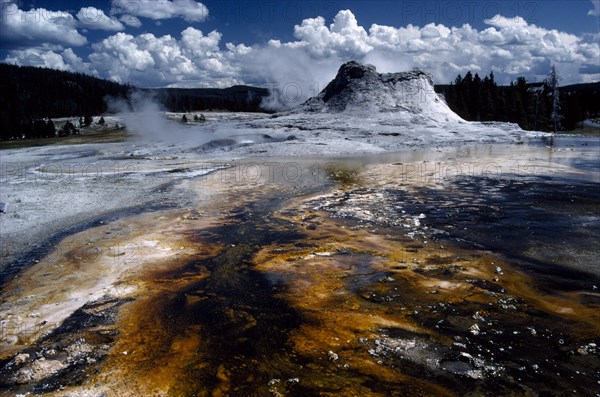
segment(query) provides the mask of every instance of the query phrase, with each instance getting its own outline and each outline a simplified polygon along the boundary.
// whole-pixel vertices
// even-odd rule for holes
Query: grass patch
[[[568,131],[557,131],[557,134],[566,135],[572,134],[573,135],[595,136],[600,136],[600,128],[584,127],[586,128],[582,128]]]
[[[117,129],[110,129],[88,132],[79,135],[75,135],[60,137],[47,138],[29,139],[22,139],[0,142],[0,149],[11,149],[40,146],[53,145],[73,145],[91,143],[112,143],[125,141],[128,136],[127,130],[124,128],[119,128]]]

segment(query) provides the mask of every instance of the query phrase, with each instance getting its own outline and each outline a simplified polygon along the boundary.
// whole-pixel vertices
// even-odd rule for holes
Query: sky
[[[312,1],[163,0],[61,1],[38,0],[20,1],[0,0],[0,60],[7,63],[48,67],[85,73],[140,87],[224,87],[236,84],[251,84],[297,91],[299,96],[308,97],[319,92],[345,61],[354,60],[375,65],[380,72],[402,71],[417,67],[430,72],[437,83],[448,83],[470,70],[483,76],[493,71],[498,82],[504,85],[523,75],[529,81],[542,81],[554,63],[560,76],[562,85],[600,80],[600,0],[490,1],[404,1],[400,0]]]

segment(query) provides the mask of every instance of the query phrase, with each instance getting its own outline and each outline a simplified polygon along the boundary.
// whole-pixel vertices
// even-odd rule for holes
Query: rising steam
[[[202,144],[215,138],[211,131],[198,125],[189,125],[183,124],[176,120],[171,120],[167,119],[165,110],[153,95],[147,92],[141,91],[134,91],[130,95],[127,101],[122,99],[116,100],[108,100],[107,103],[109,110],[117,115],[124,123],[131,134],[137,138],[145,141],[171,143],[184,143],[194,145]]]

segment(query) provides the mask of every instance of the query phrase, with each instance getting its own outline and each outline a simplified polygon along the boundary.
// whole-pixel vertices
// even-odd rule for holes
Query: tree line
[[[459,74],[452,84],[435,86],[438,92],[443,93],[450,108],[465,120],[474,121],[499,121],[516,123],[524,130],[553,131],[556,123],[557,130],[574,130],[582,120],[600,116],[600,83],[579,84],[562,87],[557,87],[551,76],[543,82],[527,82],[525,77],[519,77],[507,86],[499,86],[496,82],[493,72],[481,78],[477,72],[473,75],[470,70],[464,77]]]
[[[99,115],[108,111],[106,98],[119,98],[130,104],[131,91],[141,91],[156,98],[166,110],[174,112],[186,112],[198,110],[220,110],[253,112],[262,111],[260,107],[263,98],[269,95],[268,89],[246,86],[235,86],[223,89],[212,88],[200,89],[182,89],[172,88],[150,89],[139,89],[131,85],[125,85],[82,74],[45,68],[11,65],[0,62],[0,141],[18,138],[41,138],[73,134],[77,129],[91,124],[92,115]],[[61,117],[80,117],[79,126],[68,123],[57,129],[51,119]]]
[[[69,125],[66,130],[57,131],[51,118],[80,116],[84,121],[83,126],[93,115],[104,114],[107,110],[106,97],[127,98],[133,87],[129,85],[124,85],[82,74],[45,68],[12,65],[0,63],[0,126],[0,139],[6,140],[23,137],[32,138],[49,137],[73,131]]]
[[[202,110],[223,110],[243,112],[262,112],[261,105],[263,98],[269,95],[269,89],[240,85],[230,87],[221,89],[217,88],[170,88],[150,89],[146,90],[154,94],[160,103],[168,110],[172,112],[188,112]]]
[[[0,63],[0,140],[20,138],[37,138],[76,133],[78,127],[69,122],[57,130],[50,118],[67,117],[80,117],[79,127],[91,125],[92,115],[107,113],[106,97],[121,98],[127,103],[133,90],[140,90],[135,87],[101,79],[83,74],[38,67],[18,66]],[[460,74],[451,85],[436,85],[436,91],[444,94],[449,107],[467,121],[501,121],[518,123],[522,129],[552,131],[555,123],[559,129],[573,130],[581,120],[600,116],[600,83],[580,84],[557,88],[558,96],[548,82],[532,83],[521,77],[507,86],[501,86],[496,83],[493,72],[483,78],[469,71],[463,78]],[[185,89],[167,88],[142,90],[155,97],[167,110],[175,112],[187,112],[200,110],[261,111],[261,102],[269,93],[267,89],[247,86],[235,86],[223,89]]]

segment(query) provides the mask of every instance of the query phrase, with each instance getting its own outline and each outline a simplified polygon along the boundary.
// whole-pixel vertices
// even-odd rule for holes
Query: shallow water
[[[494,145],[411,151],[353,159],[248,160],[233,165],[226,173],[186,180],[176,188],[215,192],[212,200],[201,199],[188,209],[170,209],[128,217],[71,234],[68,247],[52,257],[53,268],[43,259],[3,286],[1,313],[16,316],[21,308],[60,304],[61,280],[70,273],[72,283],[94,275],[84,268],[93,265],[119,275],[126,263],[103,255],[89,266],[77,258],[83,245],[138,244],[137,263],[115,278],[114,284],[101,299],[84,303],[59,326],[40,325],[39,337],[4,345],[0,384],[6,395],[22,392],[121,395],[465,395],[537,395],[596,394],[600,375],[600,360],[594,344],[600,342],[600,280],[597,266],[600,193],[598,139],[555,139],[552,145],[538,140],[521,145]],[[155,241],[164,254],[142,241]],[[303,175],[279,172],[300,168]]]

